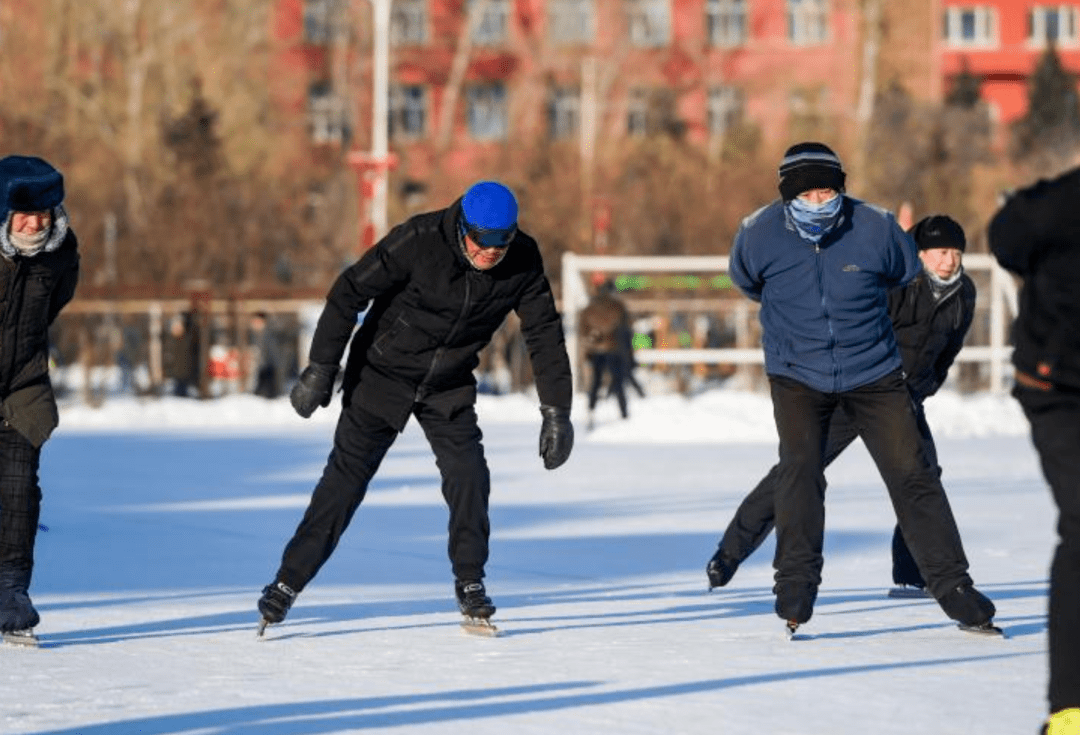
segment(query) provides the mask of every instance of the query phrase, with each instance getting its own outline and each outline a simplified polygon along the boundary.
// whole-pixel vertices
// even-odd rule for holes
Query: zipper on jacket
[[[832,321],[827,307],[823,273],[824,265],[820,244],[815,243],[814,249],[816,264],[816,272],[821,301],[821,308],[827,324],[829,339],[829,354],[832,359],[833,379],[833,392],[838,391],[840,376],[840,366],[835,354],[835,336]]]
[[[471,302],[471,278],[473,274],[467,271],[465,275],[465,292],[461,308],[457,317],[441,346],[436,349],[426,374],[417,387],[414,400],[419,403],[424,395],[427,381],[432,377],[438,364],[446,350],[446,346],[456,334],[464,321]]]

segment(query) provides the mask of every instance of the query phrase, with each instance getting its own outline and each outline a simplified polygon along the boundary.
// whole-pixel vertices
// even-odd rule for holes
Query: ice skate
[[[455,592],[459,608],[464,617],[461,623],[462,628],[469,633],[491,637],[498,635],[498,630],[490,620],[496,609],[492,601],[487,595],[483,583],[479,581],[460,581],[455,582]]]
[[[37,648],[41,645],[38,638],[34,633],[32,627],[20,630],[6,631],[0,633],[0,638],[5,643],[17,646],[32,648]]]
[[[257,631],[257,636],[262,637],[268,625],[283,622],[297,595],[294,590],[282,582],[278,581],[264,588],[262,596],[257,604],[261,617]]]

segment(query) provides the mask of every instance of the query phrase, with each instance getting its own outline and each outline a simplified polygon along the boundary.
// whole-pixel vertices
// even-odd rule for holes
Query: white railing
[[[579,357],[578,316],[589,300],[588,278],[592,273],[621,274],[675,273],[682,274],[727,274],[729,265],[728,256],[622,256],[580,255],[568,252],[562,257],[562,307],[569,354],[577,366]],[[990,255],[972,253],[964,256],[964,267],[970,274],[989,272],[989,294],[984,287],[977,293],[980,305],[989,300],[989,338],[986,344],[965,344],[956,361],[987,364],[989,369],[989,390],[997,394],[1005,389],[1012,347],[1008,344],[1008,331],[1017,311],[1017,289],[1015,281]],[[707,348],[637,349],[634,354],[639,363],[676,365],[709,364],[764,365],[764,357],[760,347],[733,347],[729,348]],[[737,343],[744,344],[757,314],[757,304],[740,295],[736,325]],[[678,311],[678,302],[672,300],[670,310]],[[701,311],[700,299],[695,309]],[[719,307],[721,299],[713,299]],[[730,298],[722,301],[730,305]]]

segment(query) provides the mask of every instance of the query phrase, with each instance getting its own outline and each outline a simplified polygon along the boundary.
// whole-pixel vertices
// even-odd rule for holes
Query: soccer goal
[[[652,317],[670,323],[673,318],[690,325],[720,319],[725,326],[724,346],[710,346],[715,340],[701,339],[702,329],[687,328],[653,339],[642,338],[635,345],[635,359],[645,365],[764,366],[764,357],[760,344],[757,304],[743,296],[728,278],[729,260],[728,256],[641,256],[581,255],[567,251],[562,258],[562,310],[568,350],[575,367],[575,375],[582,375],[582,358],[578,338],[578,317],[590,297],[595,280],[613,279],[634,318]],[[1017,312],[1017,288],[1015,280],[988,254],[971,253],[964,256],[964,270],[975,280],[978,291],[975,322],[956,362],[980,364],[989,390],[997,394],[1007,388],[1011,350],[1007,331]]]

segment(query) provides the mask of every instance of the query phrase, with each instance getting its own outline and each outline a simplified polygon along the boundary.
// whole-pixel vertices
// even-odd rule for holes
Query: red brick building
[[[946,79],[954,77],[965,67],[983,80],[982,92],[1000,122],[1008,123],[1023,115],[1027,106],[1027,82],[1048,43],[1054,43],[1064,67],[1075,73],[1080,67],[1080,2],[1051,3],[1038,0],[945,0],[941,9],[941,30],[938,50],[941,76]]]
[[[983,79],[983,92],[1000,123],[1012,121],[1025,110],[1027,81],[1048,40],[1056,42],[1066,68],[1080,69],[1077,3],[1043,4],[1032,0],[926,0],[899,3],[882,0],[878,24],[863,15],[870,4],[849,0],[393,0],[390,30],[390,144],[399,164],[394,180],[422,190],[434,176],[465,182],[505,159],[507,149],[540,140],[561,141],[591,158],[626,139],[676,127],[696,145],[720,147],[733,131],[750,127],[766,150],[780,149],[793,139],[813,134],[835,143],[842,151],[854,143],[861,93],[897,80],[920,99],[941,100],[963,67]],[[324,51],[297,55],[317,64],[308,102],[313,136],[324,143],[337,139],[348,147],[368,150],[371,137],[371,37],[365,34],[347,73],[334,75],[333,24],[345,21],[346,0],[280,0],[279,16],[293,14],[292,24],[278,23],[306,44]],[[370,0],[351,4],[353,23],[370,29]],[[471,32],[465,27],[470,9],[476,11]]]

